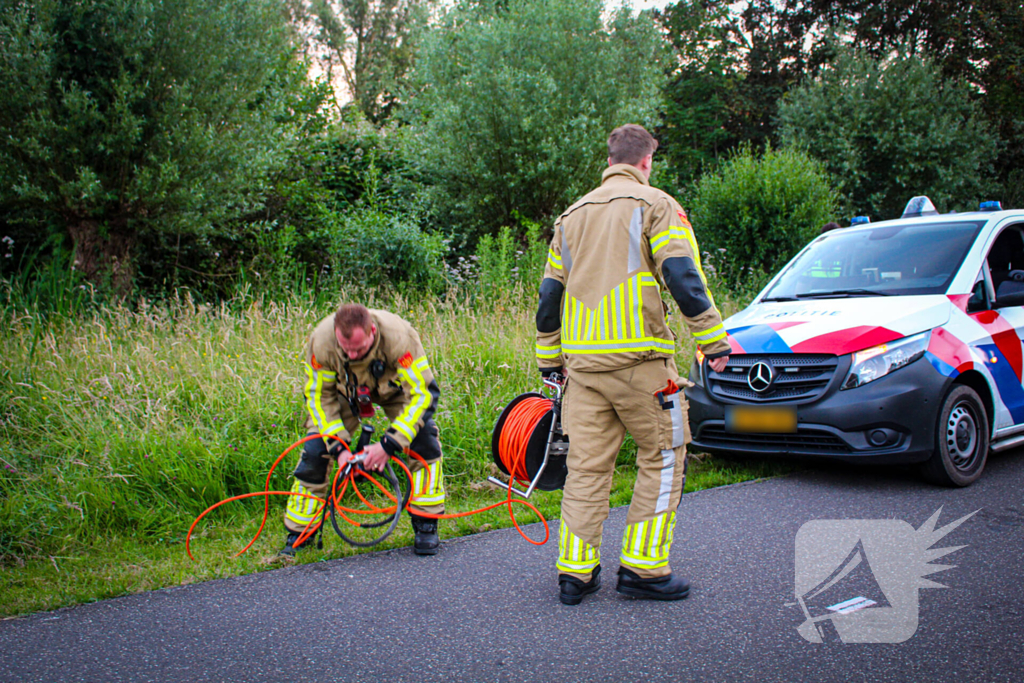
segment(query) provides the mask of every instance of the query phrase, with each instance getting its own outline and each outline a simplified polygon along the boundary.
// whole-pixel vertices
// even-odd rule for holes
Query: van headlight
[[[931,331],[877,346],[852,354],[852,363],[850,371],[841,388],[843,390],[858,387],[885,376],[915,361],[924,355],[930,343]]]

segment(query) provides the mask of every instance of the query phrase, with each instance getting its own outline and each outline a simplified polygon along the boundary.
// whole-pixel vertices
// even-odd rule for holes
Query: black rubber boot
[[[678,600],[686,598],[689,592],[689,584],[684,578],[671,574],[666,576],[648,579],[642,578],[632,571],[624,567],[620,567],[616,589],[618,593],[631,597],[643,599],[666,600]]]
[[[434,555],[438,553],[439,547],[439,536],[437,530],[437,520],[412,515],[411,519],[415,534],[413,550],[416,555]]]
[[[300,545],[296,547],[295,543],[299,538],[301,534],[289,531],[286,541],[285,546],[279,551],[279,555],[287,557],[294,557],[298,551],[312,545],[315,534],[314,534],[309,537]]]
[[[601,568],[599,564],[594,570],[589,581],[585,582],[573,576],[564,574],[559,574],[559,598],[562,603],[568,605],[579,605],[583,598],[587,595],[597,591],[601,585],[600,574]]]

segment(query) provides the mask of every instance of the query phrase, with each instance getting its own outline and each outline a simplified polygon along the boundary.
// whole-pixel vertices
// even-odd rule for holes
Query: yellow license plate
[[[726,406],[726,429],[731,432],[746,433],[795,433],[797,429],[797,414],[795,408],[789,407],[754,407]]]

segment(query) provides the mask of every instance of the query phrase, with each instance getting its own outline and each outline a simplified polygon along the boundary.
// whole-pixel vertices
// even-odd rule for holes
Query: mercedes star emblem
[[[748,372],[747,379],[748,386],[754,391],[758,393],[762,393],[769,389],[773,380],[773,371],[770,365],[765,362],[757,362],[752,366]]]

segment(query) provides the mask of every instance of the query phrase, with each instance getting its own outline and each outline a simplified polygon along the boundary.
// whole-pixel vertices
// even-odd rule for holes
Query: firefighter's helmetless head
[[[608,139],[608,148],[609,152],[608,161],[609,166],[617,164],[629,164],[639,169],[646,179],[650,177],[653,155],[659,145],[657,141],[644,127],[634,124],[627,124],[614,129]]]
[[[377,331],[377,327],[373,322],[368,309],[360,304],[345,304],[340,307],[334,317],[335,336],[342,350],[350,360],[358,360],[366,356],[373,346]]]

